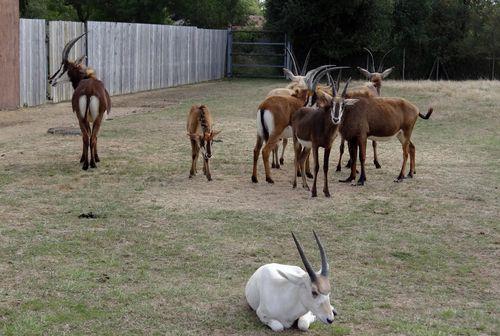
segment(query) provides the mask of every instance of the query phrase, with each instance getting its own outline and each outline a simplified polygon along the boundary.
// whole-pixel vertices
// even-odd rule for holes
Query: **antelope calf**
[[[349,106],[341,116],[342,119],[339,130],[342,136],[348,143],[349,152],[352,160],[351,173],[349,177],[341,182],[352,182],[356,177],[356,159],[358,148],[360,152],[359,156],[361,164],[361,174],[357,183],[359,185],[363,185],[366,180],[365,170],[366,148],[367,139],[379,141],[386,140],[396,136],[401,143],[403,154],[403,162],[401,170],[395,181],[398,182],[405,178],[405,168],[409,153],[410,157],[410,170],[408,175],[411,179],[415,173],[415,146],[411,141],[411,137],[413,129],[418,117],[428,119],[433,111],[431,107],[425,115],[421,114],[416,106],[404,99],[400,98],[358,98],[352,106]]]
[[[328,185],[328,177],[329,157],[332,144],[337,134],[338,128],[344,108],[353,104],[356,100],[347,98],[346,93],[349,82],[348,80],[341,95],[338,95],[337,90],[339,83],[332,83],[332,89],[333,97],[327,101],[323,102],[318,102],[319,108],[312,108],[306,107],[302,108],[293,114],[292,118],[292,122],[295,156],[295,166],[300,170],[302,178],[302,186],[309,191],[309,187],[303,173],[303,169],[304,161],[312,149],[314,162],[314,175],[313,186],[311,192],[312,197],[317,197],[317,177],[319,169],[319,155],[318,151],[319,147],[324,147],[324,153],[323,167],[324,175],[324,185],[323,192],[326,197],[330,197]],[[297,174],[294,173],[293,188],[296,188],[297,182]]]
[[[203,172],[209,182],[212,180],[210,169],[209,161],[212,156],[212,151],[213,139],[221,132],[212,130],[213,123],[211,114],[208,108],[204,105],[193,105],[188,113],[187,120],[187,133],[190,139],[192,150],[192,163],[189,178],[191,178],[196,175],[197,171],[196,167],[199,154],[201,150],[203,157]]]
[[[97,151],[97,136],[104,116],[110,113],[111,105],[111,101],[108,93],[103,83],[95,77],[94,72],[83,65],[83,57],[74,62],[68,60],[68,56],[71,49],[78,40],[86,34],[85,33],[68,42],[63,49],[61,66],[49,79],[49,84],[56,86],[60,78],[67,73],[74,89],[72,100],[72,108],[78,119],[80,128],[82,133],[83,147],[80,163],[83,163],[82,169],[87,170],[89,166],[88,150],[90,145],[90,168],[96,168],[96,162],[100,161]]]
[[[313,231],[316,242],[318,246],[321,258],[321,270],[316,273],[307,258],[300,243],[292,232],[292,236],[306,270],[302,270],[300,267],[273,263],[264,265],[257,269],[247,282],[245,290],[246,299],[251,308],[255,311],[261,322],[268,326],[274,331],[281,331],[292,326],[298,320],[298,328],[304,331],[308,330],[311,323],[317,319],[326,324],[332,324],[337,313],[330,303],[331,286],[328,278],[329,266],[324,248],[318,236]]]

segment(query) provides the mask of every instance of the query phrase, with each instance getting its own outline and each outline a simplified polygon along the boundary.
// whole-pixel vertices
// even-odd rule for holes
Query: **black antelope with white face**
[[[332,144],[338,133],[338,129],[345,107],[353,104],[358,100],[347,98],[346,93],[348,87],[349,81],[345,85],[342,94],[338,94],[339,79],[336,84],[332,82],[331,87],[333,97],[319,97],[317,102],[318,108],[304,107],[293,114],[292,119],[292,125],[294,137],[295,163],[297,169],[301,172],[303,188],[310,190],[303,173],[304,166],[304,162],[312,149],[314,162],[314,175],[313,186],[311,192],[312,197],[317,197],[317,177],[319,169],[319,155],[318,151],[319,147],[324,147],[324,153],[323,167],[324,175],[324,185],[323,192],[326,197],[330,197],[328,185],[328,175],[329,157]],[[297,174],[294,174],[293,188],[296,188],[297,182]],[[315,87],[320,78],[313,83],[312,92],[315,92]]]
[[[80,128],[82,133],[83,147],[80,163],[82,163],[82,169],[87,171],[89,164],[91,168],[96,168],[96,163],[100,161],[97,151],[97,137],[103,117],[110,113],[111,105],[111,101],[109,95],[102,82],[96,78],[94,72],[84,66],[82,62],[84,57],[74,62],[68,60],[68,56],[71,49],[78,40],[86,34],[83,34],[67,43],[63,49],[61,66],[49,79],[49,84],[55,87],[66,72],[75,90],[72,97],[72,107],[78,119]],[[90,146],[90,161],[88,157],[89,150]]]
[[[187,133],[190,139],[192,148],[192,163],[189,178],[191,178],[197,174],[197,162],[200,151],[203,157],[203,172],[209,182],[212,180],[209,162],[212,156],[213,139],[221,132],[212,130],[213,123],[211,114],[208,108],[204,105],[193,105],[188,113],[187,124]]]

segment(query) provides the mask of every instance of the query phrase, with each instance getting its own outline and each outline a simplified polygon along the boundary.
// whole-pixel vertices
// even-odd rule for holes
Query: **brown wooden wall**
[[[19,82],[19,63],[20,59],[19,54],[19,0],[0,0],[0,109],[16,108],[19,104],[19,99],[20,95],[19,91],[20,87]]]

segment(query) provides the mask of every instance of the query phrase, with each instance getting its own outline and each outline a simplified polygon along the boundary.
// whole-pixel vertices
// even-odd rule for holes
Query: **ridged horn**
[[[383,71],[383,65],[385,57],[395,48],[393,48],[391,49],[383,55],[383,56],[379,65],[378,71],[379,73]]]
[[[69,53],[72,48],[77,41],[82,37],[88,33],[86,32],[84,32],[84,33],[77,37],[69,41],[65,46],[62,52],[62,62],[64,62],[68,60]]]
[[[297,61],[294,54],[293,53],[289,48],[285,48],[288,53],[290,56],[291,57],[294,70],[293,72],[295,76],[299,75],[298,64],[297,66]]]
[[[301,75],[304,76],[306,74],[307,68],[309,61],[312,48],[310,48],[305,59],[303,66],[301,70]]]
[[[345,86],[343,90],[342,95],[344,98],[346,95],[348,86],[351,80],[351,76],[346,82]]]
[[[372,53],[368,48],[364,47],[363,49],[367,51],[371,57],[372,63],[372,72],[375,72],[376,71],[375,68],[374,58]]]
[[[317,278],[317,276],[312,267],[306,256],[300,243],[297,239],[293,232],[292,231],[292,236],[294,240],[296,246],[305,268],[310,278],[313,283]]]
[[[313,229],[313,233],[319,249],[321,258],[321,275],[327,277],[329,272],[329,267],[327,257],[323,246],[319,238],[314,230]]]

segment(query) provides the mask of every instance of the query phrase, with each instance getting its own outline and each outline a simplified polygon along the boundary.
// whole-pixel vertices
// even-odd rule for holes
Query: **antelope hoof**
[[[311,172],[306,172],[306,176],[311,179],[313,179],[313,176]]]
[[[359,179],[356,184],[358,186],[364,186],[365,180],[363,180]]]
[[[301,175],[300,171],[297,171],[296,175],[297,177],[301,177]]]
[[[348,179],[343,180],[339,180],[339,182],[345,183],[349,183],[353,181],[354,179],[355,181],[355,178],[350,176],[351,177],[346,178]]]
[[[381,167],[381,166],[377,160],[374,160],[374,164],[376,168],[376,169],[380,169]]]
[[[330,198],[328,197],[332,197],[331,196],[328,190],[324,190],[323,192],[324,192],[325,197]]]
[[[351,164],[351,160],[349,160],[346,165],[345,167],[347,168],[351,168],[352,162]]]
[[[317,192],[316,191],[312,191],[311,193],[311,197],[314,197],[312,198],[317,197]]]
[[[284,165],[284,159],[282,158],[281,157],[279,161],[281,165]]]
[[[413,173],[409,172],[411,173],[407,173],[409,174],[405,177],[408,178],[413,178]]]
[[[276,169],[280,169],[280,165],[278,164],[276,164]]]
[[[195,175],[194,174],[190,174],[189,177],[189,179],[192,179]]]
[[[258,183],[258,180],[256,176],[252,175],[251,179],[253,183]]]
[[[274,182],[271,177],[266,177],[266,182],[271,183],[269,184],[274,184]]]
[[[273,168],[277,168],[276,167],[275,163],[272,163],[271,167]]]
[[[401,175],[397,177],[394,181],[394,182],[398,183],[403,182],[404,178],[405,179],[404,175]]]
[[[96,162],[90,162],[90,168],[97,168],[96,164],[94,163]]]
[[[308,190],[306,191],[310,191],[310,189],[308,185],[306,184],[307,185],[303,185],[303,189]]]
[[[292,185],[292,189],[295,189],[297,187],[297,183],[295,182],[293,182]]]
[[[83,170],[88,170],[89,167],[88,162],[84,162],[83,166],[82,167]]]
[[[210,181],[212,181],[212,177],[211,176],[207,176],[207,180]]]
[[[96,153],[95,157],[95,161],[96,163],[100,162],[100,159],[98,155]]]
[[[341,165],[339,165],[341,164],[337,165],[336,170],[338,172],[342,171],[341,170]]]

